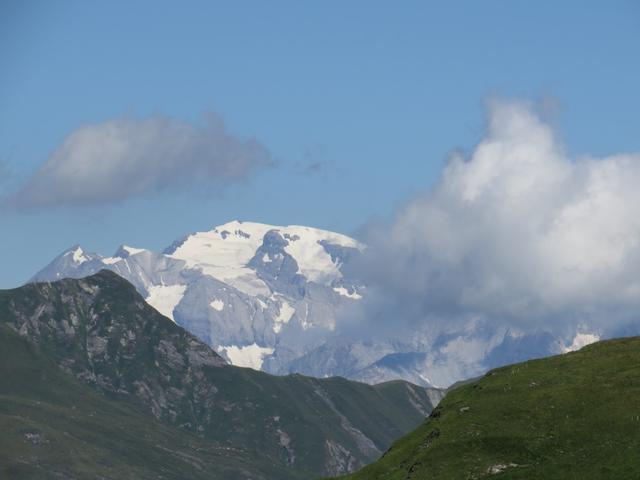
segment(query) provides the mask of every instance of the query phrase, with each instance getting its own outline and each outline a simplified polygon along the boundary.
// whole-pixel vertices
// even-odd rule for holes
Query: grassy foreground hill
[[[377,458],[394,440],[419,424],[432,409],[428,390],[402,381],[372,386],[339,378],[318,379],[295,375],[280,377],[229,365],[202,342],[147,305],[132,285],[112,272],[104,271],[84,279],[35,284],[0,292],[0,478],[127,479],[303,479],[347,473]]]
[[[516,364],[491,371],[480,380],[451,391],[420,427],[399,440],[377,461],[354,474],[342,478],[352,480],[503,479],[640,479],[640,338],[634,337],[600,342],[568,354]]]

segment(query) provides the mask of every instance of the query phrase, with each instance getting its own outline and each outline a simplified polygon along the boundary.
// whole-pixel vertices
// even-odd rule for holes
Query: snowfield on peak
[[[72,260],[76,263],[79,264],[89,260],[85,255],[84,252],[81,247],[77,246],[72,250],[68,251],[65,255],[66,256],[71,256]]]
[[[198,232],[188,236],[176,246],[166,251],[169,257],[185,261],[188,267],[199,269],[205,274],[229,284],[249,295],[269,295],[269,288],[247,265],[262,244],[265,234],[270,231],[277,230],[288,243],[283,249],[297,261],[298,272],[310,281],[328,285],[334,280],[341,278],[340,266],[334,262],[329,252],[322,246],[321,242],[359,250],[364,248],[362,244],[344,235],[309,227],[295,226],[281,227],[259,223],[233,221],[216,227],[211,231]],[[265,264],[273,260],[265,253],[262,258]]]
[[[125,252],[129,255],[134,255],[148,251],[145,249],[143,249],[131,247],[126,245],[121,245],[120,249]]]

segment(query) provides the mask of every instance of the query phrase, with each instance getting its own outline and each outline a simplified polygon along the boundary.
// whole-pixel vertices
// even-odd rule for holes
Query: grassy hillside
[[[381,459],[352,475],[342,478],[351,480],[468,479],[635,479],[640,477],[640,338],[627,338],[596,343],[576,352],[540,360],[530,361],[494,370],[478,381],[452,390],[420,427],[394,444]]]
[[[108,399],[61,371],[53,361],[40,353],[38,348],[0,324],[0,444],[0,478],[14,479],[83,478],[128,479],[188,478],[192,479],[251,478],[294,478],[289,469],[279,468],[256,452],[229,448],[163,424],[129,404]]]
[[[63,473],[73,478],[123,478],[122,471],[134,478],[162,478],[295,479],[347,473],[377,458],[394,440],[419,424],[432,409],[427,390],[401,381],[372,386],[339,378],[317,379],[296,375],[281,377],[227,365],[211,349],[147,305],[130,284],[111,272],[102,272],[87,279],[28,285],[11,291],[0,291],[0,396],[0,469]],[[45,442],[28,429],[44,433]],[[186,477],[187,469],[197,472]]]

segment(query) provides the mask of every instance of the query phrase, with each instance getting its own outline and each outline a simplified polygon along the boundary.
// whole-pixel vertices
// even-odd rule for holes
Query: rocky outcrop
[[[204,429],[201,419],[215,400],[216,387],[206,382],[205,369],[221,367],[227,363],[222,358],[201,342],[147,305],[134,288],[115,273],[105,270],[93,276],[79,280],[62,280],[58,282],[30,284],[20,289],[20,294],[12,296],[7,305],[8,314],[3,320],[21,335],[55,354],[64,370],[108,395],[133,397],[152,412],[155,417],[192,426],[196,430]]]

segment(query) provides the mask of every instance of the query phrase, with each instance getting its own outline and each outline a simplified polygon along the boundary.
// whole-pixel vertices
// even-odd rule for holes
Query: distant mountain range
[[[345,235],[303,226],[280,226],[234,221],[206,231],[188,235],[160,253],[122,245],[113,256],[102,256],[75,246],[61,254],[33,277],[31,281],[51,281],[63,278],[81,278],[104,269],[112,270],[132,283],[149,304],[206,343],[232,364],[276,374],[300,373],[317,377],[340,376],[373,384],[394,379],[404,379],[423,386],[445,386],[459,380],[479,375],[489,368],[527,359],[559,353],[598,339],[597,335],[582,331],[569,344],[547,333],[507,330],[472,319],[463,324],[435,326],[427,321],[412,330],[393,330],[382,336],[347,334],[342,323],[352,309],[372,295],[355,267],[367,246]]]
[[[321,345],[335,331],[337,314],[351,303],[359,301],[365,293],[365,287],[346,274],[346,267],[354,256],[359,255],[364,246],[346,236],[307,227],[282,227],[246,222],[231,222],[207,232],[193,233],[174,243],[161,253],[122,245],[112,257],[85,252],[79,245],[65,251],[33,277],[31,281],[49,281],[65,278],[81,278],[106,268],[115,272],[132,283],[148,303],[205,342],[233,364],[280,374],[297,371],[291,364]],[[333,375],[331,371],[321,369],[311,373],[319,377]]]
[[[0,478],[151,479],[304,479],[350,472],[377,458],[395,438],[420,424],[443,393],[399,381],[372,386],[339,378],[316,379],[299,375],[273,376],[250,369],[231,366],[208,346],[148,305],[129,282],[108,270],[82,279],[67,279],[49,283],[34,283],[12,290],[0,291],[0,446]],[[80,252],[74,261],[85,262]]]

